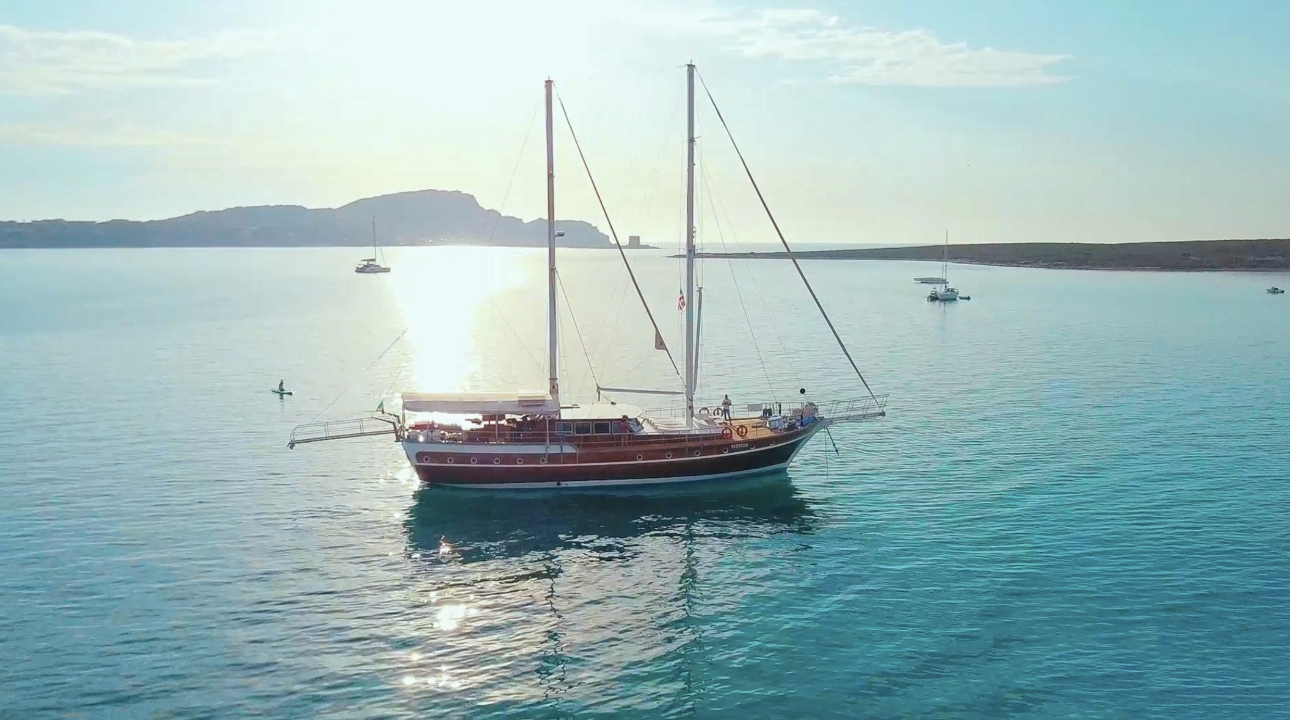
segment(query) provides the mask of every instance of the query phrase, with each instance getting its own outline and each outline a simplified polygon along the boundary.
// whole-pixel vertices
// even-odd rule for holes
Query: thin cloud
[[[31,95],[72,93],[90,90],[147,87],[176,87],[207,84],[215,80],[210,65],[213,61],[237,59],[261,54],[273,45],[273,38],[266,33],[255,31],[226,32],[207,37],[179,40],[145,41],[103,32],[58,32],[36,31],[0,24],[0,93]]]
[[[710,15],[699,21],[699,29],[727,40],[730,49],[750,57],[776,58],[787,61],[815,63],[823,67],[826,77],[833,82],[884,85],[967,87],[1006,87],[1047,85],[1070,80],[1053,72],[1068,56],[997,50],[989,47],[974,49],[964,43],[944,44],[929,30],[894,31],[848,26],[837,16],[810,9],[765,10],[749,15]]]
[[[171,149],[180,148],[209,148],[227,145],[226,140],[160,130],[141,128],[131,125],[121,125],[113,126],[106,123],[67,125],[46,125],[26,123],[0,124],[0,141],[23,145],[68,146],[73,147],[158,147]]]

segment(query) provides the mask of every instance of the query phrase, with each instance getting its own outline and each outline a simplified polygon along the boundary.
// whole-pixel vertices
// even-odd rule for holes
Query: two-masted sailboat
[[[560,393],[555,212],[553,93],[550,79],[545,84],[546,115],[549,385],[545,392],[424,394],[404,392],[399,414],[346,422],[302,425],[293,432],[290,444],[394,433],[421,480],[430,485],[503,489],[592,487],[701,481],[782,470],[816,433],[838,423],[883,417],[886,396],[873,395],[808,282],[806,287],[869,395],[859,400],[803,402],[791,408],[782,403],[749,404],[743,412],[728,413],[719,408],[695,408],[700,340],[696,329],[695,128],[695,66],[688,65],[687,233],[686,247],[684,392],[663,392],[685,397],[685,410],[680,418],[654,417],[633,406],[617,403],[572,404],[564,401]],[[468,422],[446,429],[432,420],[444,416],[467,417]],[[780,233],[780,239],[804,282],[805,276]],[[666,349],[655,324],[656,346]]]

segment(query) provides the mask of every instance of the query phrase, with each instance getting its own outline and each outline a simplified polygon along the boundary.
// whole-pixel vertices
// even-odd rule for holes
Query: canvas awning
[[[414,413],[438,413],[462,415],[495,415],[556,414],[559,409],[558,403],[548,394],[539,392],[512,392],[508,393],[405,393],[401,395],[403,411]]]

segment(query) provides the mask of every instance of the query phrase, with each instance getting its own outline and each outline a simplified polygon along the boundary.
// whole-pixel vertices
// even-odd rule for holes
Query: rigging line
[[[656,333],[656,337],[661,337],[661,333],[641,290],[624,250],[619,240],[613,225],[579,142],[566,109],[557,91],[557,99],[574,143],[607,223],[616,246],[620,253],[632,282]],[[674,358],[664,343],[664,349],[678,377],[680,373]]]
[[[612,309],[616,322],[610,326],[610,331],[601,359],[600,372],[603,373],[607,365],[620,323],[618,322],[627,291],[627,284],[621,284],[621,289],[617,283],[615,289],[619,291],[616,300],[606,307],[606,314],[602,321],[601,327],[598,331],[597,337],[604,337],[605,325]]]
[[[492,230],[489,234],[486,245],[491,245],[498,228],[503,217],[503,212],[512,190],[514,182],[523,159],[527,144],[531,135],[535,117],[541,104],[535,102],[533,111],[527,125],[526,133],[503,198],[501,204],[497,210],[497,216]],[[486,228],[488,219],[487,214],[483,223]]]
[[[410,363],[406,363],[401,367],[396,369],[396,372],[393,373],[391,379],[381,397],[383,398],[390,395],[393,391],[396,384],[400,383],[409,369]]]
[[[407,334],[408,330],[406,328],[364,369],[365,373],[373,367]],[[350,387],[346,387],[309,421],[311,423],[315,422],[320,417],[342,397],[347,393]]]
[[[526,127],[526,133],[509,181],[500,206],[496,211],[497,215],[494,225],[487,238],[486,245],[491,245],[497,231],[510,195],[529,140],[531,136],[535,118],[541,106],[540,102],[534,104],[534,108]],[[506,319],[505,315],[490,296],[484,298],[496,312],[528,357],[534,364],[541,365],[527,346],[520,335]],[[486,215],[481,231],[487,226],[488,216]]]
[[[558,270],[556,274],[558,283],[574,328],[588,365],[593,382],[599,387],[599,383],[591,356],[587,349],[582,337],[579,326],[573,313],[572,305],[568,297]]]
[[[750,268],[747,273],[754,290],[754,296],[759,301],[764,315],[768,320],[781,352],[781,356],[785,361],[797,387],[802,387],[802,383],[791,353],[789,353],[781,332],[779,331],[775,313],[766,302],[766,295],[761,289],[755,271]],[[741,250],[743,246],[738,239],[736,230],[722,199],[713,188],[709,186],[709,195],[713,197],[717,206],[714,210],[714,215],[720,209],[719,223],[720,216],[724,216],[726,227],[732,231],[732,242],[736,250]],[[734,275],[734,264],[727,258],[732,275]],[[728,250],[722,237],[723,249]]]
[[[509,330],[516,342],[526,355],[532,362],[545,370],[545,360],[539,361],[525,343],[523,338],[509,321],[506,317],[507,313],[501,308],[491,296],[485,296],[484,300],[495,312],[495,316],[502,321],[503,325]]]
[[[629,378],[633,376],[637,370],[638,370],[650,359],[650,355],[646,355],[636,366],[626,373],[625,377]]]
[[[765,362],[757,341],[752,323],[745,304],[742,295],[732,262],[727,258],[726,263],[743,313],[749,330],[752,342],[773,400],[778,402],[773,383],[770,378]],[[714,194],[711,188],[708,176],[705,168],[700,172],[706,191],[704,196],[713,212],[714,220],[720,242],[724,251],[728,252],[720,219],[717,214],[713,199]]]
[[[665,160],[667,152],[671,150],[671,146],[665,143],[654,163],[654,171],[647,182],[645,195],[638,213],[637,222],[642,224],[648,211],[653,207],[653,201],[656,194],[660,176],[663,174],[663,169],[670,166]]]
[[[805,275],[796,257],[789,246],[772,213],[717,104],[700,73],[700,81],[709,100],[730,141],[744,169],[788,256],[807,288],[809,293],[844,354],[874,402],[879,402],[848,350]]]

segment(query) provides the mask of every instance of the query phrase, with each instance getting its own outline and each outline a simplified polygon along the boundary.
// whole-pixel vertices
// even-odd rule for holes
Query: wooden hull
[[[432,485],[501,489],[591,487],[682,483],[732,478],[782,470],[823,423],[818,423],[807,428],[773,437],[753,440],[713,438],[672,443],[624,443],[615,447],[574,448],[574,452],[562,451],[554,445],[551,452],[508,452],[507,446],[435,444],[404,442],[405,451],[422,481]]]

